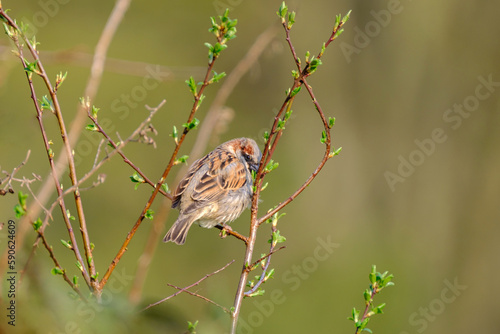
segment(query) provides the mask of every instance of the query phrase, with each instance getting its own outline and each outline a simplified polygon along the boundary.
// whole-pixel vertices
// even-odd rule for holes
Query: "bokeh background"
[[[376,333],[463,333],[496,331],[499,269],[500,167],[500,94],[498,1],[393,1],[291,1],[287,5],[298,13],[291,37],[301,58],[307,50],[316,54],[330,33],[336,14],[353,10],[342,36],[328,49],[318,72],[309,81],[327,115],[336,117],[332,145],[343,148],[306,191],[286,208],[279,227],[288,247],[273,256],[274,279],[265,284],[265,296],[244,300],[241,333],[353,332],[353,324],[347,319],[353,307],[364,308],[362,293],[367,286],[371,264],[395,274],[395,286],[383,291],[375,303],[387,303],[384,316],[375,316],[368,326]],[[200,81],[207,60],[205,42],[212,42],[209,17],[220,14],[220,8],[232,7],[230,16],[238,19],[238,34],[216,64],[215,71],[230,73],[260,33],[279,22],[275,13],[282,1],[133,1],[111,44],[108,55],[110,59],[94,102],[116,131],[124,138],[148,115],[144,105],[156,106],[164,98],[167,102],[154,118],[157,148],[132,143],[125,152],[154,181],[160,176],[173,148],[171,127],[184,123],[193,99],[184,82],[191,74]],[[187,321],[199,321],[198,333],[228,333],[229,319],[219,308],[185,294],[140,314],[135,311],[175,292],[165,283],[186,286],[235,259],[233,266],[201,283],[195,290],[229,308],[233,301],[244,251],[240,241],[217,238],[218,231],[193,228],[184,247],[160,243],[156,249],[138,305],[129,304],[128,297],[152,223],[145,220],[116,270],[102,307],[85,307],[67,297],[70,290],[63,280],[50,274],[53,265],[43,248],[38,249],[18,289],[16,328],[7,325],[3,304],[0,328],[12,333],[181,333],[187,330]],[[113,5],[113,1],[2,1],[15,18],[33,23],[47,70],[53,77],[61,71],[70,73],[58,94],[68,125],[74,117],[89,74],[89,60],[74,55],[91,55]],[[294,65],[281,30],[224,103],[229,108],[228,121],[208,143],[207,151],[224,141],[239,136],[254,137],[262,147],[262,134],[269,127],[289,85]],[[18,176],[38,174],[47,179],[49,170],[25,76],[5,34],[0,40],[0,169],[10,171],[31,151],[31,157]],[[97,267],[101,277],[148,199],[151,190],[145,185],[136,190],[128,178],[133,171],[117,157],[103,168],[107,182],[82,194]],[[308,176],[322,156],[321,125],[309,98],[301,93],[293,106],[294,111],[275,157],[281,166],[265,179],[271,183],[262,196],[261,213],[289,196]],[[68,238],[57,211],[46,233],[56,253],[71,276],[76,273],[73,256],[58,240]],[[157,87],[134,97],[129,106],[120,100],[132,94],[156,64],[166,68]],[[30,230],[17,254],[18,271],[23,268],[36,235]],[[13,217],[17,196],[7,195],[0,199],[1,222]],[[197,117],[202,121],[219,86],[210,86]],[[56,148],[60,147],[53,117],[44,118]],[[268,250],[266,226],[260,230],[257,254]],[[249,217],[248,211],[232,227],[246,235]],[[77,167],[80,177],[92,166],[93,152]],[[190,134],[181,153],[188,154],[197,136],[196,130]],[[162,225],[161,237],[178,215],[174,211]],[[6,284],[2,284],[2,301],[8,302]],[[0,244],[3,253],[7,239],[3,230]],[[160,211],[161,200],[156,200],[153,210]],[[27,191],[16,183],[15,190]],[[85,134],[79,140],[91,142]],[[125,65],[115,60],[131,61]]]

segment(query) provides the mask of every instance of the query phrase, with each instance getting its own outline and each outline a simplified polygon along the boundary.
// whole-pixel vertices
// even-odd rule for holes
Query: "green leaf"
[[[360,331],[367,330],[369,331],[372,332],[368,329],[366,329],[366,327],[370,319],[368,316],[367,318],[365,318],[362,322],[358,324],[358,328],[362,330]]]
[[[82,273],[84,270],[81,264],[79,263],[81,262],[76,261],[75,264]]]
[[[333,30],[337,30],[337,29],[339,26],[341,22],[341,15],[339,14],[337,15],[336,16],[335,22]]]
[[[137,184],[143,183],[145,182],[143,178],[138,174],[140,173],[134,172],[135,173],[130,176],[128,177],[130,177],[130,181],[134,182],[135,183],[139,183]]]
[[[359,316],[360,311],[356,310],[356,309],[354,306],[351,312],[351,317],[348,318],[348,320],[351,320],[356,323],[358,322]]]
[[[267,142],[269,139],[270,135],[268,131],[265,131],[263,137],[265,142]]]
[[[280,235],[280,231],[278,230],[272,233],[272,239],[267,242],[271,243],[272,242],[276,244],[285,242],[286,241],[286,237]]]
[[[214,75],[213,73],[213,77],[211,81],[211,82],[216,83],[226,76],[226,74],[227,73],[223,72],[219,74],[218,74],[214,71],[213,70]]]
[[[101,108],[98,108],[93,105],[92,108],[92,114],[95,119],[97,119],[97,114],[100,109]]]
[[[376,280],[376,274],[373,272],[372,271],[369,275],[369,279],[372,285],[375,284]]]
[[[72,279],[74,285],[77,286],[78,286],[78,278],[75,274]]]
[[[51,110],[53,113],[54,109],[51,99],[50,101],[47,96],[47,95],[44,95],[42,98],[41,102],[40,100],[41,110]]]
[[[183,126],[184,127],[188,129],[189,130],[195,129],[199,124],[201,122],[196,118],[194,118],[191,122],[188,123],[184,123]]]
[[[35,231],[38,231],[39,230],[43,223],[41,219],[39,218],[34,222],[33,223],[33,227]]]
[[[75,217],[70,214],[70,210],[68,208],[66,211],[67,218],[73,220],[75,220]]]
[[[167,184],[165,183],[164,182],[161,186],[162,190],[166,193],[169,193],[169,188]]]
[[[326,49],[326,45],[327,44],[323,43],[320,53],[320,55],[321,57],[324,53]]]
[[[19,191],[18,196],[18,200],[20,205],[24,208],[26,208],[26,199],[28,198],[28,194],[23,194],[23,192],[21,191]]]
[[[54,275],[62,275],[64,274],[64,270],[58,267],[54,267],[53,269],[52,267],[51,274]]]
[[[26,214],[27,207],[26,204],[26,200],[28,197],[28,195],[27,194],[23,194],[22,191],[19,191],[18,196],[18,201],[19,203],[15,205],[14,209],[16,218],[20,218]]]
[[[10,38],[11,38],[16,34],[14,29],[9,26],[5,23],[3,23],[4,28],[5,32],[8,36]],[[2,18],[4,17],[0,15],[0,19],[1,18],[7,22],[6,19]]]
[[[335,117],[329,117],[328,124],[330,129],[331,128],[334,126],[336,118],[335,120]]]
[[[286,121],[284,120],[279,120],[277,124],[277,130],[279,131],[285,129],[285,125]]]
[[[314,55],[309,64],[309,67],[308,72],[311,73],[315,72],[316,71],[318,66],[322,65],[322,63],[321,59],[315,58],[314,59]]]
[[[284,1],[283,1],[279,8],[277,12],[277,15],[281,18],[283,23],[286,16],[288,9]]]
[[[177,145],[178,143],[178,132],[176,127],[174,124],[173,129],[173,130],[171,134],[170,135],[174,140]]]
[[[292,97],[299,93],[301,89],[302,86],[297,86],[299,87],[294,88],[290,95],[290,97]]]
[[[265,281],[266,281],[271,278],[274,278],[275,269],[273,268],[271,269],[267,272],[265,277],[264,280]]]
[[[293,10],[290,14],[289,12],[288,19],[287,29],[289,29],[290,30],[295,22],[295,16],[296,14]]]
[[[363,294],[364,296],[364,297],[366,304],[369,304],[371,300],[371,294],[370,290],[366,289]]]
[[[19,219],[20,218],[26,214],[25,208],[24,210],[19,204],[16,204],[14,208],[15,213],[15,217]]]
[[[148,219],[152,220],[154,216],[153,217],[154,212],[155,211],[153,211],[149,209],[148,209],[144,216],[147,220]]]
[[[195,333],[196,328],[198,324],[198,320],[193,323],[192,324],[189,320],[188,323],[188,329],[189,333]]]
[[[68,72],[66,71],[63,75],[62,72],[56,75],[56,87],[59,88],[65,80],[67,76]]]
[[[333,38],[335,39],[339,37],[343,32],[345,30],[342,28],[335,33]]]
[[[382,288],[388,286],[389,283],[393,283],[390,281],[393,279],[394,275],[391,274],[387,276],[382,279],[380,284]]]
[[[352,11],[353,10],[349,10],[349,12],[342,18],[342,22],[345,23],[347,22],[350,17],[350,15]]]
[[[265,290],[264,290],[260,288],[258,288],[257,291],[254,292],[250,294],[245,296],[246,297],[251,297],[260,296],[265,294]]]
[[[63,245],[69,249],[73,249],[73,245],[72,247],[71,242],[70,240],[69,242],[62,239],[60,240]]]
[[[175,160],[174,165],[182,163],[186,163],[187,165],[187,160],[189,157],[188,155],[184,155],[176,159],[176,162]]]
[[[192,94],[195,96],[197,95],[197,86],[195,81],[193,77],[192,76],[187,80],[185,81],[189,88]],[[209,48],[213,47],[209,44],[210,43],[205,43],[206,46],[208,44]]]
[[[86,126],[85,129],[89,131],[94,132],[99,131],[98,127],[94,124],[90,124]]]
[[[383,312],[383,308],[384,308],[386,304],[384,303],[378,306],[373,309],[374,314],[382,314]]]
[[[37,72],[36,68],[38,60],[33,61],[35,62],[30,63],[29,61],[25,60],[26,65],[27,66],[23,69],[30,74],[35,73]]]
[[[320,142],[324,144],[325,142],[326,144],[327,136],[325,131],[322,131],[322,136],[320,140]]]
[[[272,171],[277,168],[278,168],[279,164],[278,162],[273,162],[275,161],[271,159],[269,163],[267,165],[264,170],[265,173],[268,173]]]

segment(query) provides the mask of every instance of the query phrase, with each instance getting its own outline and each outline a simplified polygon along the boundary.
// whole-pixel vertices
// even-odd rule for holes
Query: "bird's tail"
[[[162,241],[167,242],[173,242],[179,245],[185,244],[186,237],[189,230],[194,221],[191,217],[187,216],[183,216],[181,215],[169,230]]]

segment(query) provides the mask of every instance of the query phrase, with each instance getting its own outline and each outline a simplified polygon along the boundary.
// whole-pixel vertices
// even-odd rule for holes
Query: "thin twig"
[[[0,185],[4,184],[5,182],[5,185],[2,190],[6,192],[5,189],[13,189],[12,186],[12,181],[16,174],[27,162],[30,156],[31,150],[28,150],[25,158],[18,166],[14,168],[10,174],[8,174],[4,171],[7,177],[3,180],[1,180]]]
[[[56,268],[61,269],[62,273],[61,274],[63,278],[78,295],[80,296],[81,300],[87,303],[88,302],[86,297],[74,283],[67,275],[66,270],[63,269],[60,265],[54,253],[52,248],[48,243],[43,232],[37,231],[38,232],[38,236],[42,241],[43,244],[45,248],[48,252],[49,256],[52,260]],[[23,271],[21,273],[21,278],[26,270],[26,266]]]
[[[171,81],[191,75],[198,77],[204,74],[206,67],[196,66],[166,66],[158,64],[107,57],[105,57],[104,72],[133,76],[143,78],[149,74],[148,69],[154,68],[156,72],[161,73],[163,81]],[[91,68],[93,63],[96,59],[94,54],[68,49],[66,50],[53,50],[55,51],[43,50],[40,51],[40,56],[44,61],[45,65],[69,65],[66,67],[76,67]],[[0,45],[0,61],[7,61],[11,56],[11,47],[4,45]]]
[[[89,101],[87,101],[88,105],[87,106],[87,115],[92,121],[97,128],[97,132],[101,133],[105,138],[106,140],[121,157],[122,157],[123,161],[131,167],[143,178],[144,182],[152,186],[153,187],[157,186],[142,172],[140,168],[135,165],[132,161],[125,156],[121,149],[122,142],[117,143],[111,139],[111,137],[107,134],[99,123],[96,117],[91,114],[91,107]],[[158,191],[163,195],[171,199],[172,195],[167,193],[161,189]],[[157,110],[163,106],[166,101],[164,100],[153,110]],[[134,133],[139,134],[142,130],[140,131],[134,131]],[[129,139],[130,141],[133,139]]]
[[[43,141],[51,169],[56,189],[60,198],[59,203],[66,226],[71,240],[74,246],[73,250],[79,264],[83,276],[90,289],[92,285],[91,279],[85,267],[85,262],[82,258],[76,242],[75,236],[68,216],[66,206],[62,197],[62,190],[57,174],[52,152],[42,119],[42,112],[39,105],[32,79],[33,72],[26,71],[26,75],[32,99],[34,104],[37,116],[36,116],[41,132]],[[24,69],[28,68],[23,53],[23,49],[18,39],[20,35],[28,47],[32,55],[37,61],[38,70],[36,74],[40,75],[46,84],[52,98],[53,107],[58,119],[63,140],[67,145],[67,139],[63,121],[57,99],[44,70],[43,66],[39,60],[37,52],[23,34],[15,22],[0,8],[0,12],[8,25],[14,29],[14,33],[11,36],[18,50],[18,54]]]
[[[191,288],[198,285],[203,281],[211,276],[212,276],[222,271],[228,267],[230,265],[236,261],[232,260],[221,268],[211,273],[206,275],[199,280],[192,284],[181,289],[175,293],[159,301],[149,305],[143,309],[142,308],[141,312],[146,310],[152,307],[160,304],[164,302],[169,299],[173,298],[181,293],[186,291]]]
[[[270,265],[271,259],[271,255],[282,249],[286,248],[286,246],[283,246],[277,249],[274,249],[274,246],[271,246],[272,250],[267,254],[256,261],[250,266],[249,271],[253,270],[260,263],[267,258],[267,260],[262,271],[260,278],[250,290],[244,293],[244,296],[251,296],[254,292],[258,290],[261,285],[265,282],[267,274],[268,269]]]
[[[230,235],[238,239],[243,241],[246,245],[249,239],[238,232],[231,229],[228,229],[221,225],[217,225],[214,227],[222,231],[221,232],[221,233],[225,233],[228,235]]]
[[[181,288],[169,283],[167,283],[167,285],[174,288],[178,290],[182,290],[182,291],[187,293],[191,295],[202,299],[222,309],[224,312],[229,314],[230,312],[230,310],[223,306],[217,303],[206,297],[191,291]]]
[[[272,248],[269,253],[263,256],[257,260],[249,266],[248,270],[252,271],[253,270],[257,267],[257,265],[267,258],[270,258],[272,254],[273,254],[287,247],[285,246],[281,246],[280,248],[276,249],[275,250],[273,246],[271,246]],[[271,261],[267,261],[268,264]]]

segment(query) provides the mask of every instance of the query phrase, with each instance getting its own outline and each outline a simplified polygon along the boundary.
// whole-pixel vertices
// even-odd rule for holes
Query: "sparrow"
[[[178,218],[163,239],[164,243],[171,241],[179,245],[184,244],[189,230],[194,222],[205,228],[211,228],[217,225],[225,226],[239,217],[246,207],[250,206],[253,192],[251,170],[257,171],[261,157],[261,152],[255,141],[249,138],[237,138],[221,144],[205,156],[193,163],[186,174],[180,182],[173,195],[172,208],[177,208],[180,212]]]

